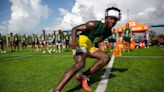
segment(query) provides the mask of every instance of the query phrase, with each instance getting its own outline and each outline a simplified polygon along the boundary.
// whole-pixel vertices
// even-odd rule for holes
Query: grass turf
[[[71,52],[65,52],[61,54],[41,54],[41,52],[33,52],[29,51],[25,52],[21,51],[22,52],[16,52],[4,54],[0,54],[0,91],[3,92],[49,92],[51,88],[55,86],[58,82],[61,77],[68,68],[74,63],[71,54]],[[140,58],[123,58],[119,57],[121,58],[116,58],[109,81],[108,86],[106,92],[159,92],[163,92],[164,90],[163,85],[164,87],[164,69],[163,71],[164,63],[164,59],[162,58],[151,59],[147,58],[142,59]],[[161,51],[159,46],[154,48],[144,49],[137,49],[131,52],[127,53],[123,53],[124,55],[129,56],[131,55],[136,56],[164,56],[164,51]],[[63,92],[85,92],[81,87],[80,83],[73,78],[68,84],[64,87]],[[91,80],[89,84],[90,84],[93,90],[92,89],[93,92],[96,88],[98,84],[101,79],[101,75],[104,73],[105,69],[103,68],[95,74],[90,77]],[[83,71],[85,70],[94,63],[94,59],[87,59],[86,66],[85,68],[80,71]]]

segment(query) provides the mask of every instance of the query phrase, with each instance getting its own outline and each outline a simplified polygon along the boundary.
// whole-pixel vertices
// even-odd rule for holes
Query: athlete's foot
[[[41,52],[44,54],[47,52],[45,51]]]
[[[92,91],[91,90],[90,86],[88,85],[87,81],[89,81],[89,79],[87,78],[88,77],[82,74],[77,74],[77,79],[80,83],[81,81],[81,84],[84,90],[86,90],[88,92]]]
[[[3,53],[6,53],[6,51],[3,51]]]
[[[51,52],[55,52],[56,50],[55,49]]]
[[[49,53],[51,53],[51,50],[48,50]]]

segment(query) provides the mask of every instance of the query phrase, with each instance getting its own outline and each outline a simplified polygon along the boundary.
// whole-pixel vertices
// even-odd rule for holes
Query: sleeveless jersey
[[[130,30],[130,28],[126,28],[124,32],[124,37],[130,37],[131,28]]]
[[[58,33],[60,34],[57,34],[57,38],[58,42],[62,42],[62,33]]]
[[[97,43],[104,40],[106,38],[110,36],[111,36],[112,33],[111,30],[107,29],[104,24],[105,23],[103,23],[100,21],[99,20],[96,28],[96,29],[88,31],[84,31],[79,35],[84,35],[88,36],[88,37],[93,43]]]

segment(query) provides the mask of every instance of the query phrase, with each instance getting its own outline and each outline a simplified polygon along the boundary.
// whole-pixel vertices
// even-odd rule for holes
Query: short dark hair
[[[119,12],[119,16],[118,20],[121,20],[121,13],[120,9],[119,9],[115,7],[109,7],[111,8],[107,8],[105,12],[105,18],[109,17],[108,16],[108,11],[113,10],[115,10]]]

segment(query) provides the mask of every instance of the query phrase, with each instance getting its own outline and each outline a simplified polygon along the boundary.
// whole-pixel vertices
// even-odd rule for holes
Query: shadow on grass
[[[102,76],[106,70],[106,69],[102,69],[100,70],[96,73],[92,75],[89,77],[90,81],[88,83],[89,86],[95,83],[100,81],[102,78]],[[129,69],[121,68],[112,68],[111,72],[121,72],[121,73],[126,71]],[[82,88],[81,84],[80,84],[75,87],[67,91],[68,92],[78,92],[78,90]],[[110,74],[110,79],[116,77],[116,75],[112,74]],[[105,76],[103,76],[106,78],[109,78]],[[108,70],[109,69],[107,69],[107,70]]]
[[[128,70],[127,68],[112,68],[111,72],[124,72]]]

